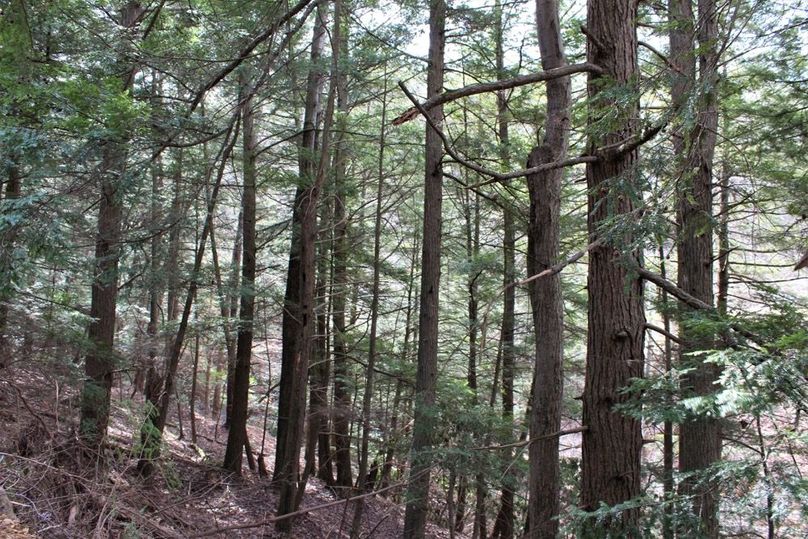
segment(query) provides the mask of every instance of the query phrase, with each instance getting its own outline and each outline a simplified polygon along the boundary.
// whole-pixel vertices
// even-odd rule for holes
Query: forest
[[[172,538],[217,537],[514,539],[589,538],[804,538],[808,534],[808,181],[808,1],[787,0],[1,0],[0,16],[0,538]]]

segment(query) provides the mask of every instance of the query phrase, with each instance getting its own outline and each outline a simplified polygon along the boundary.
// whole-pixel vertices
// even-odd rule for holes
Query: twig
[[[588,426],[584,426],[571,429],[563,430],[548,434],[508,444],[500,445],[494,445],[477,447],[471,448],[474,450],[493,450],[527,446],[535,442],[548,439],[560,437],[572,434],[580,433],[588,431]]]

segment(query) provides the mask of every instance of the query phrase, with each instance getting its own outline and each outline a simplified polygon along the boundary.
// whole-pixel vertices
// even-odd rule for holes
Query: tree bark
[[[85,358],[85,380],[81,395],[80,416],[80,435],[83,441],[90,445],[99,445],[106,434],[109,417],[113,372],[115,363],[114,348],[118,286],[118,267],[122,226],[122,210],[124,177],[126,173],[126,133],[121,133],[102,142],[102,159],[95,172],[101,193],[98,215],[95,248],[95,262],[91,295],[90,322],[88,332],[90,348]],[[144,10],[138,2],[131,1],[121,11],[120,26],[130,31],[139,24]],[[132,89],[132,69],[127,66],[122,81],[123,92]]]
[[[255,120],[255,113],[250,83],[245,75],[241,81],[242,93],[242,133],[243,155],[242,230],[243,237],[241,294],[236,349],[236,360],[234,370],[231,420],[223,466],[232,473],[240,474],[241,470],[243,450],[248,443],[246,430],[249,402],[250,364],[253,344],[256,285],[256,156],[257,142],[254,124]]]
[[[315,60],[308,79],[300,164],[300,180],[292,220],[292,240],[282,329],[283,335],[281,385],[278,419],[278,434],[274,479],[280,486],[278,516],[294,512],[298,507],[307,479],[305,474],[301,477],[299,471],[300,446],[303,440],[306,396],[306,384],[316,322],[314,314],[316,267],[317,206],[324,181],[328,162],[331,125],[334,114],[335,78],[339,58],[338,39],[332,45],[332,80],[325,115],[319,164],[316,159],[316,113],[322,78]],[[312,56],[321,49],[325,30],[325,8],[322,2],[318,7],[318,21],[315,25],[312,47]],[[291,530],[293,519],[277,521],[276,529],[285,533]]]
[[[548,436],[561,430],[561,406],[563,386],[562,366],[563,356],[563,306],[559,273],[529,282],[530,297],[533,314],[536,354],[533,394],[534,398],[530,419],[530,439],[537,440],[529,445],[530,472],[529,477],[529,536],[539,538],[556,538],[559,528],[558,522],[560,483],[558,437]],[[556,169],[528,176],[527,181],[531,203],[528,236],[528,274],[535,275],[553,266],[559,257],[561,196],[563,169]],[[548,80],[544,142],[532,151],[528,160],[528,168],[566,158],[569,136],[571,85],[569,77]],[[537,0],[537,24],[543,70],[562,68],[566,63],[561,35],[557,0]]]
[[[299,454],[298,423],[302,423],[303,416],[295,417],[297,395],[295,391],[304,391],[305,381],[296,380],[303,353],[310,351],[310,346],[303,342],[305,328],[314,321],[302,319],[305,313],[304,296],[305,277],[311,280],[314,287],[314,275],[302,275],[303,219],[306,215],[309,188],[314,179],[315,158],[317,134],[317,116],[323,80],[319,64],[325,38],[325,26],[324,1],[320,0],[317,9],[317,17],[313,33],[310,57],[311,70],[308,75],[303,127],[299,151],[299,183],[296,191],[292,221],[292,232],[282,324],[282,350],[275,467],[273,473],[273,481],[292,481],[297,474],[297,463],[290,453]],[[285,484],[282,488],[294,488]]]
[[[590,241],[603,241],[590,250],[588,273],[588,339],[582,421],[587,428],[583,435],[581,501],[582,508],[592,512],[603,503],[613,506],[637,497],[641,492],[640,479],[642,432],[640,421],[615,410],[614,406],[626,402],[629,397],[620,391],[634,378],[642,377],[644,361],[644,316],[642,282],[628,267],[629,263],[640,265],[640,255],[636,252],[623,253],[621,249],[633,244],[634,239],[630,231],[622,232],[618,239],[610,238],[604,228],[610,218],[632,213],[634,206],[628,193],[617,192],[615,180],[631,181],[637,159],[637,149],[587,165],[588,207],[588,226]],[[589,0],[587,18],[589,39],[587,56],[589,61],[604,68],[606,76],[590,74],[588,81],[590,104],[590,125],[602,118],[602,111],[619,106],[602,91],[607,79],[632,92],[637,73],[637,43],[635,30],[637,3],[633,0]],[[586,523],[595,534],[615,533],[625,537],[638,537],[639,509],[629,509],[612,518]],[[617,110],[616,127],[601,139],[590,142],[592,148],[617,143],[635,134],[636,103],[632,103]]]
[[[437,369],[438,339],[438,317],[440,272],[442,193],[442,142],[435,130],[426,125],[424,201],[422,268],[420,290],[419,333],[418,360],[415,394],[415,412],[411,453],[411,466],[404,525],[404,535],[409,538],[420,539],[425,536],[432,457],[430,452],[434,439],[434,410]],[[429,63],[427,81],[427,99],[439,93],[443,85],[446,2],[443,0],[430,0],[430,30]],[[443,106],[436,106],[428,113],[434,123],[440,125],[443,120]]]
[[[681,164],[681,173],[677,183],[679,230],[677,249],[678,287],[712,307],[714,302],[713,285],[713,258],[712,207],[713,161],[718,125],[717,98],[717,17],[714,0],[698,0],[698,52],[692,48],[693,15],[690,1],[672,1],[670,7],[672,20],[671,47],[673,60],[681,63],[687,78],[679,77],[671,88],[674,101],[687,99],[690,89],[695,86],[695,58],[698,54],[699,81],[697,121],[693,131],[683,134],[676,150]],[[682,493],[693,497],[692,511],[699,519],[699,529],[687,532],[710,538],[717,538],[719,534],[717,485],[699,476],[721,458],[721,433],[718,418],[702,416],[687,418],[680,428],[680,471],[694,473],[680,484]],[[716,336],[694,325],[691,310],[683,303],[681,310],[679,334],[683,341],[680,351],[680,365],[695,367],[681,378],[681,388],[685,397],[709,395],[715,391],[720,369],[713,363],[707,363],[699,352],[714,348]]]

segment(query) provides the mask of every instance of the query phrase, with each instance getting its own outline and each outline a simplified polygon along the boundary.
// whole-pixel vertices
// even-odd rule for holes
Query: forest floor
[[[197,445],[190,443],[186,416],[183,440],[177,435],[177,426],[170,422],[156,472],[147,480],[139,478],[134,450],[142,408],[142,397],[130,398],[127,387],[116,387],[108,439],[101,455],[88,455],[76,441],[78,391],[74,383],[65,388],[58,373],[25,368],[19,365],[0,372],[0,486],[5,490],[19,522],[11,526],[11,520],[0,521],[0,537],[19,539],[30,537],[53,538],[169,538],[216,537],[268,538],[281,537],[271,521],[277,505],[277,494],[269,479],[247,469],[246,460],[242,477],[227,474],[221,467],[227,434],[215,421],[201,414],[197,417]],[[356,502],[346,503],[319,479],[310,478],[300,508],[310,510],[295,519],[290,538],[348,538]],[[391,499],[376,495],[365,498],[362,538],[394,538],[403,536],[403,505]],[[248,427],[254,452],[260,451],[263,430],[257,426]],[[270,467],[274,461],[274,439],[267,434],[264,444],[265,461]],[[428,537],[449,538],[449,531],[430,525]],[[403,496],[400,488],[389,493]]]

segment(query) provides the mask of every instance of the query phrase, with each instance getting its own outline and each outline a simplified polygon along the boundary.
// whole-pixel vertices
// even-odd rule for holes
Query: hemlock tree
[[[89,350],[85,357],[85,380],[81,398],[80,434],[83,440],[92,445],[99,445],[106,434],[109,416],[113,372],[115,363],[114,344],[118,287],[119,260],[121,245],[123,198],[126,174],[128,174],[126,141],[128,137],[125,126],[119,124],[100,144],[101,156],[94,172],[100,193],[95,244],[95,261],[90,312],[91,320],[88,330]],[[145,12],[139,2],[128,2],[119,13],[118,25],[127,31],[133,32],[141,22]],[[120,81],[120,90],[127,94],[131,91],[136,67],[121,59],[116,67]]]
[[[442,216],[442,140],[427,122],[425,129],[425,171],[423,229],[420,292],[418,359],[415,390],[415,412],[411,452],[411,464],[404,524],[404,535],[409,538],[419,539],[425,537],[431,470],[434,461],[430,453],[434,443],[435,429],[434,412],[438,354],[438,329]],[[437,95],[443,89],[446,5],[445,0],[430,0],[429,21],[429,49],[427,83],[427,99]],[[436,125],[441,125],[443,118],[443,107],[438,105],[427,113]]]
[[[558,536],[560,503],[559,434],[561,426],[563,339],[563,305],[559,273],[555,272],[529,282],[535,339],[535,366],[530,417],[528,537],[553,538]],[[559,256],[562,167],[526,177],[531,201],[528,234],[528,272],[532,277],[552,267]],[[528,160],[528,168],[565,159],[569,139],[571,84],[569,76],[549,80],[546,84],[546,116],[543,143],[532,151]],[[542,66],[545,71],[566,66],[558,10],[558,2],[554,0],[537,0],[536,15]]]
[[[692,128],[686,128],[673,139],[677,161],[678,224],[677,251],[679,288],[708,305],[713,306],[713,165],[718,127],[718,13],[714,0],[698,0],[698,20],[693,17],[691,0],[677,0],[670,3],[671,21],[671,57],[677,68],[671,90],[674,105],[682,106],[695,91],[695,121]],[[682,492],[693,497],[693,514],[698,515],[699,529],[687,531],[711,538],[718,538],[718,493],[715,483],[702,476],[710,466],[720,460],[722,443],[719,418],[700,416],[686,419],[680,428],[679,451],[679,471],[694,474],[683,481]],[[679,350],[681,367],[692,366],[681,381],[683,397],[706,396],[716,391],[720,370],[717,364],[705,361],[706,351],[714,348],[714,336],[705,327],[693,327],[694,313],[682,302],[679,332],[682,344]],[[694,32],[698,42],[697,50],[693,45]],[[698,60],[698,79],[696,73],[696,60]]]
[[[631,97],[638,73],[636,28],[637,4],[634,0],[589,0],[587,12],[587,60],[605,70],[604,75],[590,72],[588,77],[590,146],[590,155],[600,147],[617,147],[614,151],[601,152],[600,160],[586,165],[589,242],[600,242],[589,250],[588,283],[588,323],[585,382],[583,398],[583,424],[585,428],[582,449],[581,504],[586,511],[596,511],[603,502],[612,507],[640,496],[642,433],[640,421],[614,409],[630,397],[621,392],[632,379],[643,376],[645,320],[643,305],[642,283],[632,268],[639,263],[639,253],[633,250],[634,238],[630,227],[637,202],[635,190],[623,187],[637,184],[637,150],[630,142],[636,133],[635,118],[638,110],[636,98]],[[625,536],[636,536],[640,512],[636,507],[602,519],[592,519],[585,524],[592,527],[591,534],[619,533]],[[619,232],[610,226],[617,218],[622,219]],[[618,102],[616,93],[624,97]]]

